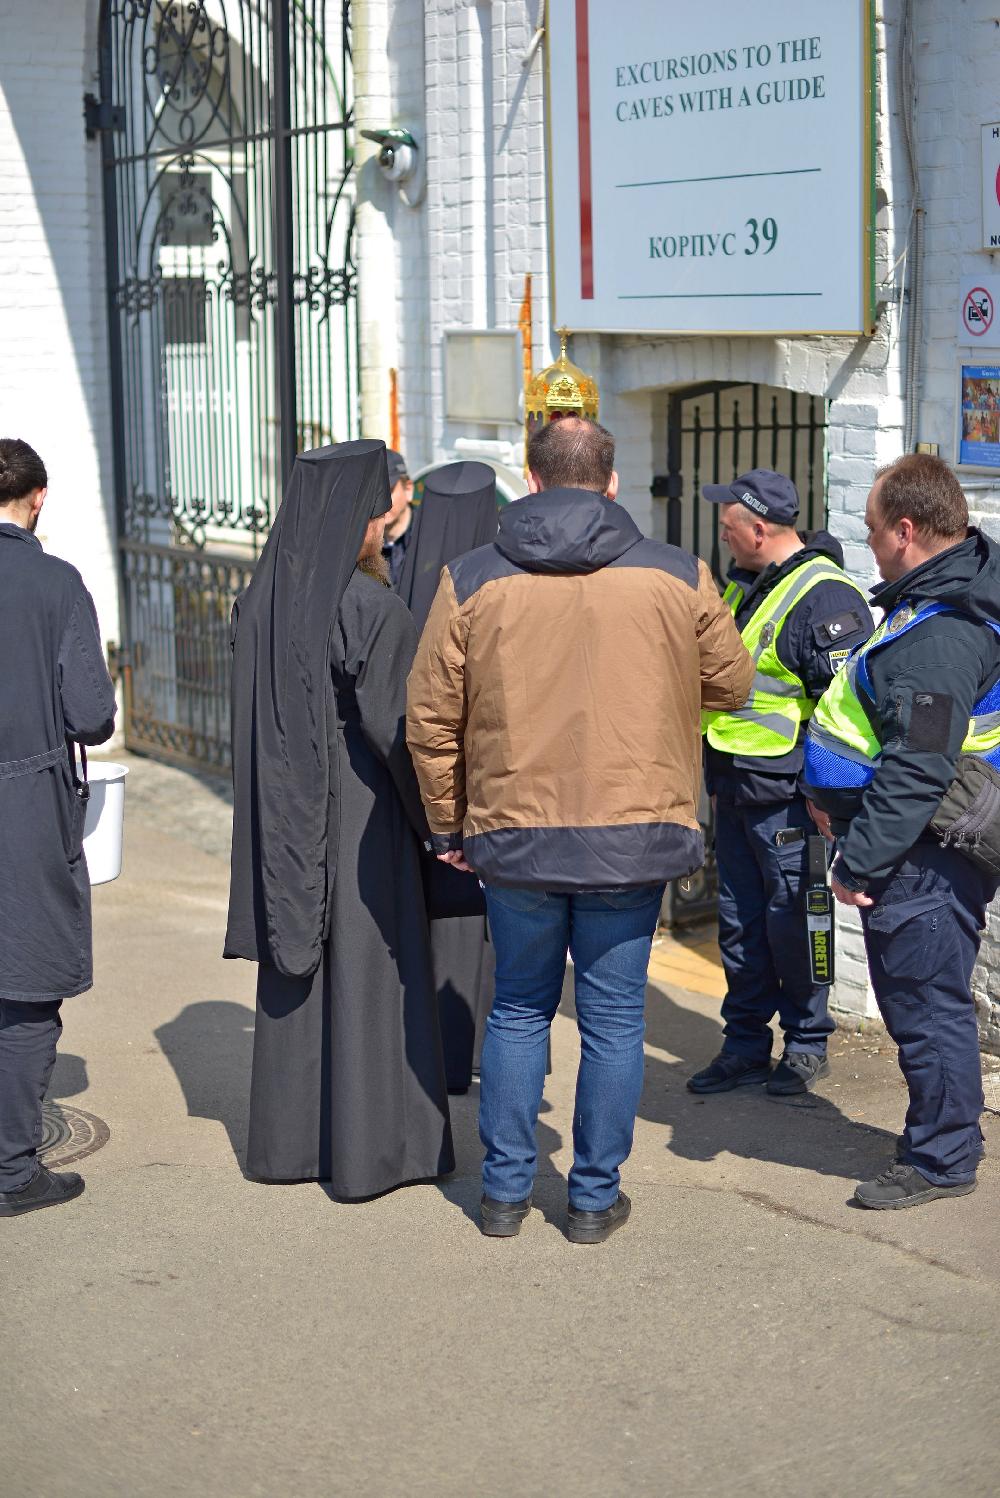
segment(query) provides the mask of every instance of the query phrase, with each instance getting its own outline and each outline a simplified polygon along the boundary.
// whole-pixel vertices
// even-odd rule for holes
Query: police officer
[[[766,1081],[769,1093],[783,1095],[806,1092],[827,1072],[826,1041],[834,1026],[827,1009],[827,988],[811,983],[803,895],[807,879],[807,833],[814,830],[797,782],[802,766],[802,738],[815,704],[852,648],[870,635],[873,621],[862,593],[844,574],[840,544],[822,530],[804,542],[795,529],[800,504],[793,481],[777,472],[757,468],[726,486],[705,486],[705,499],[721,505],[721,533],[734,559],[725,595],[756,665],[754,688],[744,709],[704,715],[706,785],[715,802],[716,851],[720,886],[718,931],[728,990],[722,1006],[725,1039],[720,1054],[686,1084],[695,1093],[712,1093]],[[772,1072],[770,1022],[777,1011],[784,1037],[784,1054]]]
[[[998,882],[953,847],[941,845],[928,826],[953,778],[960,751],[1000,763],[1000,547],[968,525],[967,505],[956,475],[937,457],[912,453],[880,472],[869,497],[864,521],[883,582],[871,597],[886,613],[873,638],[851,658],[819,705],[807,739],[804,785],[822,830],[839,835],[831,885],[839,902],[859,907],[874,991],[909,1089],[909,1107],[894,1161],[875,1179],[858,1185],[855,1199],[865,1208],[896,1209],[973,1191],[982,1147],[979,1119],[983,1105],[980,1056],[971,980],[986,914]]]

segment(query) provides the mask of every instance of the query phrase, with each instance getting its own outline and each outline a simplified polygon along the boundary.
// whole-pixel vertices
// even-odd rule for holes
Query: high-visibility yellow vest
[[[822,582],[833,581],[849,584],[864,599],[862,591],[831,559],[813,557],[789,573],[766,595],[740,634],[755,664],[755,674],[751,696],[743,708],[730,712],[707,712],[702,714],[702,728],[710,746],[723,752],[765,758],[783,756],[796,746],[802,724],[810,718],[815,705],[800,677],[786,667],[777,654],[777,640],[792,610],[810,590]],[[723,596],[735,616],[743,596],[743,588],[731,581]]]
[[[889,646],[927,618],[942,614],[958,614],[962,611],[940,603],[924,603],[915,608],[905,602],[887,616],[866,643],[854,650],[817,705],[808,728],[804,751],[804,780],[808,786],[842,789],[862,788],[872,780],[883,747],[864,703],[875,706],[867,662],[873,651]],[[961,752],[976,755],[993,763],[1000,763],[1000,682],[975,703]],[[1000,636],[1000,624],[989,624]]]

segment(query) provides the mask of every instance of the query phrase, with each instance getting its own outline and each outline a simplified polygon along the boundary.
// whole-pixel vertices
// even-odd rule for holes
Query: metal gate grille
[[[729,483],[739,474],[761,466],[788,474],[796,484],[802,504],[799,528],[813,530],[826,523],[825,399],[774,387],[713,382],[676,392],[670,396],[668,411],[667,475],[654,484],[654,494],[667,499],[666,539],[694,552],[708,562],[718,582],[723,580],[719,530],[719,507],[705,503],[700,494],[704,483]]]
[[[357,433],[357,316],[353,234],[349,5],[338,0],[104,0],[100,26],[100,99],[89,102],[88,127],[101,141],[104,176],[116,493],[120,536],[127,745],[214,769],[228,766],[229,615],[234,596],[246,583],[281,498],[282,483],[297,450],[351,437]]]

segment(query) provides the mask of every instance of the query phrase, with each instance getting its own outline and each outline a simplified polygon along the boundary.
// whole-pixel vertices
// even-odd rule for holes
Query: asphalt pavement
[[[65,1032],[51,1092],[55,1102],[105,1121],[111,1137],[80,1164],[88,1190],[75,1204],[0,1223],[3,1286],[0,1491],[4,1498],[322,1498],[332,1495],[461,1495],[600,1498],[616,1495],[938,1495],[995,1498],[1000,1407],[1000,1120],[986,1115],[987,1156],[975,1195],[903,1212],[868,1213],[849,1204],[854,1184],[888,1163],[906,1103],[891,1044],[876,1030],[835,1036],[831,1076],[804,1100],[773,1101],[760,1088],[695,1100],[683,1084],[719,1047],[717,999],[650,982],[646,1086],[624,1185],[634,1201],[631,1223],[601,1247],[571,1246],[562,1234],[577,1047],[570,982],[552,1034],[554,1066],[540,1123],[540,1172],[533,1211],[517,1240],[485,1240],[478,1231],[477,1089],[453,1102],[459,1169],[442,1184],[409,1187],[363,1205],[335,1204],[318,1185],[264,1186],[241,1175],[253,1023],[254,969],[220,959],[228,882],[228,799],[220,783],[130,758],[124,876],[94,891],[96,988],[64,1006]]]

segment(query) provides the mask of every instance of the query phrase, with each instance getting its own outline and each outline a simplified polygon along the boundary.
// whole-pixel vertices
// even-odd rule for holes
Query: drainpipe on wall
[[[914,58],[913,0],[903,0],[897,77],[902,127],[911,187],[911,212],[908,238],[906,274],[909,285],[909,303],[900,313],[906,317],[906,337],[904,373],[904,453],[913,450],[919,423],[921,381],[924,211],[921,192],[914,116],[916,89]]]

